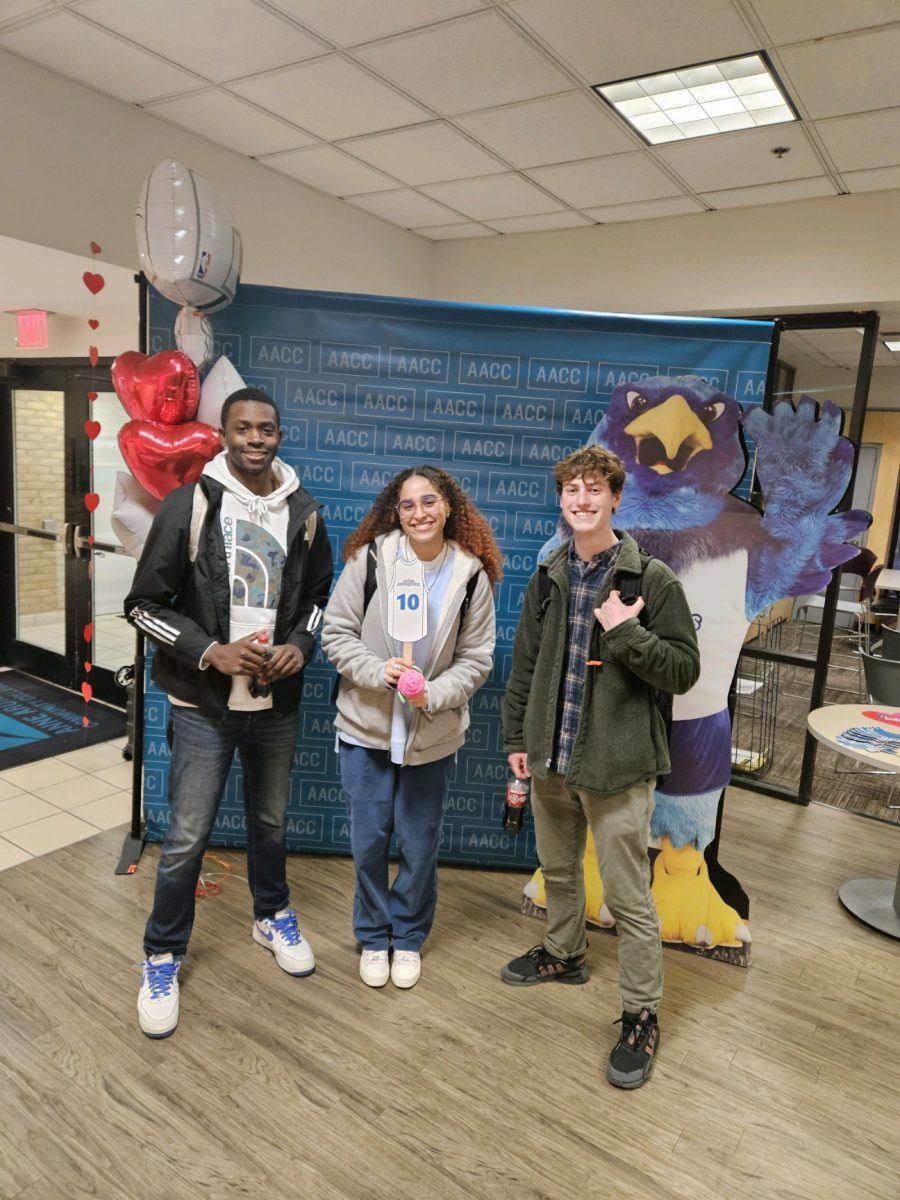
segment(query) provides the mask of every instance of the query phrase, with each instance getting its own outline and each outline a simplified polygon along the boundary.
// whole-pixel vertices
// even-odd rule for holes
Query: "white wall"
[[[0,111],[2,115],[3,181],[0,190],[0,235],[80,254],[88,253],[91,239],[102,245],[102,261],[138,269],[132,221],[140,184],[159,160],[172,156],[204,174],[230,203],[245,246],[243,281],[288,287],[421,296],[431,295],[432,244],[193,135],[125,103],[116,101],[0,50]]]
[[[439,243],[435,249],[434,294],[444,299],[639,313],[735,313],[805,311],[826,307],[869,308],[900,299],[900,190],[811,200],[546,233]]]

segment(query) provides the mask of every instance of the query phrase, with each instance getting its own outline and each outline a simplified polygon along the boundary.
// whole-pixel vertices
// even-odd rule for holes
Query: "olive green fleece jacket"
[[[645,610],[605,633],[597,620],[592,625],[588,660],[603,663],[586,669],[581,714],[566,780],[570,786],[604,794],[616,793],[640,781],[666,774],[670,766],[666,730],[656,702],[656,691],[685,694],[699,678],[700,660],[693,619],[680,581],[666,565],[654,557],[646,566],[640,588]],[[529,770],[539,779],[546,777],[551,762],[560,713],[564,678],[570,590],[567,541],[540,566],[528,584],[515,638],[511,669],[501,710],[505,752],[527,751]],[[614,531],[622,543],[613,566],[596,594],[594,607],[601,605],[622,575],[642,573],[638,545],[628,533]],[[540,614],[539,572],[547,571],[551,586],[545,612]]]

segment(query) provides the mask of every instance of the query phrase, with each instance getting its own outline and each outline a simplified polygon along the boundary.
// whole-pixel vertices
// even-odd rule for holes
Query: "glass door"
[[[127,470],[118,452],[116,433],[127,418],[109,386],[108,364],[68,361],[15,360],[0,364],[0,454],[3,468],[0,483],[0,569],[4,598],[0,620],[0,651],[4,663],[76,691],[88,680],[97,699],[124,706],[125,694],[114,682],[115,671],[134,662],[134,635],[122,617],[122,602],[134,573],[134,563],[118,546],[110,524],[117,470]],[[84,426],[88,417],[100,423],[100,435],[90,441]],[[101,500],[93,514],[84,503],[87,493],[96,493]]]

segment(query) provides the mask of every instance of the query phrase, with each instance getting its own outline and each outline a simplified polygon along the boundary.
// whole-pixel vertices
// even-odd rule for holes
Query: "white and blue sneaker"
[[[254,941],[267,948],[273,953],[280,968],[289,974],[296,976],[304,976],[315,972],[315,958],[311,947],[299,931],[296,915],[293,909],[288,908],[277,912],[273,917],[254,921],[253,934]]]
[[[137,1003],[140,1028],[146,1036],[157,1039],[167,1037],[175,1031],[179,1018],[179,993],[178,974],[182,961],[176,961],[172,953],[151,954],[143,963],[142,981]]]

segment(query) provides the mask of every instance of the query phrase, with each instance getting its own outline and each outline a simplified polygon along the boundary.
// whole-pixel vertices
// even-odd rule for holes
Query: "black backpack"
[[[617,581],[617,589],[624,604],[629,605],[634,603],[640,595],[644,572],[654,557],[639,547],[641,575],[623,574]],[[667,740],[670,736],[673,717],[673,693],[654,689],[654,696],[656,704],[664,723]],[[546,569],[538,572],[539,622],[543,620],[551,595],[551,583]],[[637,620],[642,622],[643,609]]]
[[[366,548],[366,572],[363,593],[363,609],[363,619],[373,596],[377,588],[377,550],[376,543],[372,540]],[[463,621],[476,588],[481,568],[471,576],[467,583],[459,614],[459,629],[461,629]],[[336,703],[339,691],[341,676],[336,675],[331,694],[331,703]]]

